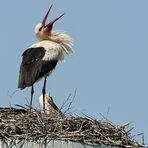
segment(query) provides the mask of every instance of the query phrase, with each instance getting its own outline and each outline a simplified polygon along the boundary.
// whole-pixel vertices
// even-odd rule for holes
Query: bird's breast
[[[46,51],[44,57],[41,59],[45,61],[56,60],[63,60],[64,58],[64,52],[62,47],[61,44],[51,41],[45,40],[46,41],[41,41],[36,43],[31,46],[30,47],[30,48],[43,47]]]

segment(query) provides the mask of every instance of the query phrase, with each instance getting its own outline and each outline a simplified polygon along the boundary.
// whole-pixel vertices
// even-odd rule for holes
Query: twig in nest
[[[142,144],[145,145],[144,134],[145,133],[140,133],[138,134],[137,135],[137,136],[141,136],[142,140]]]
[[[17,107],[19,107],[26,110],[27,108],[21,105],[17,104],[14,105]]]
[[[61,107],[60,106],[60,110],[61,110],[67,106],[67,103],[69,99],[70,101],[71,94],[71,92],[63,103]]]
[[[128,136],[129,134],[129,133],[135,128],[133,127],[129,129],[126,133]]]
[[[104,118],[106,122],[108,122],[112,123],[109,119],[102,114],[100,112],[100,114],[103,118],[103,120]]]
[[[71,108],[71,106],[76,96],[76,93],[77,89],[75,89],[73,97],[72,96],[72,94],[70,93],[67,98],[63,103],[61,107],[60,106],[60,110],[62,110],[67,107],[67,108],[64,112],[65,115]],[[72,99],[70,98],[72,97]]]
[[[8,90],[8,97],[9,95],[10,99],[8,99],[9,105],[9,107],[12,107],[11,102],[12,99],[15,94],[18,90],[13,91],[10,95],[10,93]]]

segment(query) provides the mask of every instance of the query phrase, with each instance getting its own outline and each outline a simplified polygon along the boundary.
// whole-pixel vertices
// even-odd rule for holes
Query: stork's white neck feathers
[[[73,43],[72,38],[68,35],[65,33],[61,31],[51,31],[50,34],[46,33],[46,28],[43,28],[43,26],[41,22],[40,24],[38,24],[35,28],[35,33],[38,40],[42,42],[43,41],[49,41],[57,44],[60,45],[60,46],[66,54],[71,54],[69,53],[73,52],[73,47],[72,49]]]
[[[61,31],[52,31],[51,34],[51,36],[49,36],[49,40],[50,40],[57,43],[61,45],[61,46],[65,52],[67,54],[71,54],[69,53],[73,52],[73,47],[72,49],[73,43],[72,38],[68,35],[65,33]]]

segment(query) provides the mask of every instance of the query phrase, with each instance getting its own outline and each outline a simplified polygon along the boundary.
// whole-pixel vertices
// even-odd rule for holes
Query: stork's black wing
[[[21,62],[25,65],[28,65],[38,61],[38,60],[42,59],[45,54],[46,50],[42,47],[37,47],[39,48],[30,48],[25,51],[22,55],[23,57],[23,61]]]
[[[46,52],[46,50],[42,47],[38,47],[36,48],[30,48],[25,51],[22,55],[23,57],[22,62],[20,68],[20,73],[19,77],[18,88],[23,89],[28,86],[32,86],[36,81],[44,76],[50,72],[54,69],[57,63],[57,60],[53,60],[47,61],[42,60]]]

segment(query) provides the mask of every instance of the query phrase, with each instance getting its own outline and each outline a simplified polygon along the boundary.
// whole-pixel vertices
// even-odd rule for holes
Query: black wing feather
[[[25,51],[22,55],[23,57],[22,62],[20,68],[20,72],[19,79],[18,88],[23,89],[28,86],[32,86],[36,81],[44,76],[50,72],[54,69],[57,63],[57,60],[43,61],[42,59],[44,56],[46,51],[43,47],[40,47],[36,48],[30,48]]]
[[[23,57],[23,61],[22,61],[24,65],[26,64],[27,65],[32,64],[32,63],[37,61],[41,59],[42,59],[45,54],[46,50],[42,47],[37,47],[39,48],[30,48],[25,51],[22,55]]]

